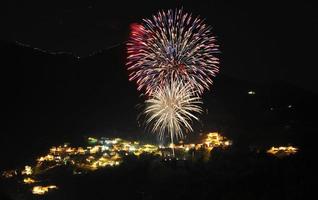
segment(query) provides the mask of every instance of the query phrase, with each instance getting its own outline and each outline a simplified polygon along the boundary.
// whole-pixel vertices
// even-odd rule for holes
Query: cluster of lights
[[[32,175],[33,171],[31,166],[26,165],[24,169],[24,170],[21,171],[21,174],[24,175]]]
[[[188,151],[192,149],[198,150],[201,149],[205,149],[209,151],[216,147],[220,147],[225,148],[231,145],[232,143],[232,141],[221,135],[217,132],[214,132],[206,134],[206,137],[200,142],[202,143],[193,144],[195,143],[185,144],[181,144],[177,145],[175,144],[171,144],[170,143],[169,148],[182,149],[186,151]]]
[[[271,147],[268,151],[267,149],[267,153],[272,155],[280,157],[283,156],[287,156],[295,154],[298,152],[298,148],[291,146],[286,146],[288,147],[282,146],[278,147]]]
[[[204,143],[208,148],[221,147],[227,147],[231,145],[232,143],[232,141],[227,139],[227,138],[223,136],[216,132],[212,132],[212,133],[207,134],[207,136],[204,141]]]
[[[71,147],[67,144],[55,147],[56,146],[50,148],[48,154],[40,157],[36,159],[36,162],[34,166],[26,165],[22,170],[8,170],[3,172],[2,176],[6,178],[11,178],[18,175],[18,171],[21,175],[22,181],[24,184],[31,185],[42,181],[34,181],[38,179],[37,175],[42,174],[53,168],[64,165],[68,165],[74,168],[74,174],[80,174],[83,172],[93,171],[101,168],[118,166],[123,161],[123,157],[132,154],[138,156],[144,153],[155,154],[160,154],[159,148],[157,146],[149,144],[141,144],[136,141],[131,142],[120,138],[110,139],[104,138],[98,139],[91,137],[88,140],[89,147]],[[51,189],[57,189],[56,185],[44,186],[37,185],[32,187],[32,193],[38,195],[42,195],[46,193]]]
[[[184,155],[191,150],[195,151],[202,150],[209,153],[215,147],[223,148],[227,148],[232,145],[232,141],[221,135],[217,132],[213,132],[205,135],[205,136],[200,143],[192,143],[186,144],[181,141],[179,144],[171,144],[167,146],[157,146],[150,144],[141,144],[137,141],[130,141],[119,138],[111,139],[104,138],[98,139],[90,137],[88,141],[89,146],[85,147],[71,147],[66,144],[62,146],[54,147],[50,148],[49,153],[46,155],[38,158],[36,164],[33,166],[26,165],[22,170],[8,170],[3,172],[2,175],[5,178],[10,178],[21,175],[22,181],[24,184],[32,186],[31,192],[36,195],[44,195],[52,189],[57,189],[58,187],[54,185],[42,186],[34,184],[41,182],[36,175],[42,174],[55,167],[68,164],[74,168],[73,174],[82,174],[82,172],[94,171],[106,167],[114,167],[120,165],[123,161],[123,157],[130,155],[139,156],[144,153],[162,156],[166,161],[171,159],[171,150],[174,149]],[[279,157],[292,155],[298,153],[298,148],[291,146],[282,146],[278,147],[271,147],[266,153]],[[187,159],[185,156],[181,157],[176,156],[176,160],[183,159],[183,160]]]
[[[123,161],[124,156],[132,155],[139,156],[144,153],[162,156],[167,161],[166,156],[171,157],[171,150],[173,149],[186,155],[191,150],[195,151],[202,150],[209,152],[214,148],[218,147],[223,148],[228,148],[233,142],[217,132],[213,132],[205,135],[205,136],[200,143],[193,143],[185,144],[181,142],[178,144],[171,144],[167,146],[157,146],[149,144],[141,144],[136,141],[130,141],[119,138],[111,139],[104,138],[98,139],[92,137],[88,139],[89,146],[85,147],[71,147],[66,145],[50,148],[49,153],[46,155],[38,158],[36,164],[33,166],[26,165],[20,172],[24,184],[33,185],[32,190],[32,193],[36,195],[44,195],[52,189],[57,189],[57,186],[53,185],[45,186],[34,185],[39,182],[37,176],[55,167],[68,164],[74,167],[74,174],[81,174],[82,172],[93,171],[106,167],[114,167],[120,165]],[[271,147],[267,152],[267,153],[278,157],[291,155],[298,152],[298,148],[292,146]],[[19,170],[7,170],[2,173],[2,177],[9,178],[19,175]],[[177,160],[182,158],[180,157],[176,157]],[[187,159],[185,156],[182,160]]]
[[[57,189],[57,186],[53,185],[48,185],[50,186],[34,186],[32,190],[32,193],[38,195],[43,195],[49,191],[51,189]]]
[[[247,94],[251,95],[255,95],[256,93],[256,92],[252,90],[247,92],[249,93]]]
[[[25,178],[24,177],[23,182],[26,184],[30,184],[35,183],[35,180],[29,177]]]
[[[2,176],[6,178],[10,178],[18,175],[20,171],[23,184],[32,185],[32,193],[38,195],[42,195],[46,193],[51,189],[57,189],[57,186],[53,185],[45,186],[33,185],[40,182],[38,175],[44,173],[53,168],[64,165],[68,165],[74,167],[73,174],[80,174],[84,172],[93,171],[106,167],[114,167],[119,165],[122,163],[125,156],[132,155],[139,156],[144,153],[148,154],[157,155],[164,157],[163,151],[169,151],[173,148],[186,153],[191,149],[196,150],[201,149],[210,150],[215,147],[224,147],[230,145],[231,141],[222,136],[218,133],[210,133],[198,144],[183,144],[174,145],[172,144],[166,147],[149,144],[142,144],[137,141],[130,141],[119,138],[110,139],[106,138],[97,139],[92,137],[88,138],[88,147],[72,147],[67,144],[50,148],[48,154],[40,157],[36,159],[36,163],[32,166],[26,165],[23,169],[19,170],[9,170],[2,173]]]
[[[120,138],[110,139],[105,138],[97,139],[89,136],[88,141],[89,146],[85,147],[71,147],[67,145],[60,146],[51,148],[48,154],[37,159],[37,168],[44,168],[46,169],[65,164],[70,164],[74,166],[78,169],[87,170],[96,170],[103,167],[110,166],[115,166],[119,165],[122,161],[122,156],[132,154],[138,156],[143,153],[158,154],[159,152],[157,146],[149,144],[141,144],[136,141],[131,142]]]
[[[213,132],[205,135],[205,137],[198,143],[191,143],[187,144],[182,141],[178,144],[173,144],[171,143],[168,147],[160,146],[159,147],[161,151],[165,161],[170,160],[171,160],[171,156],[175,157],[176,160],[183,160],[192,159],[197,157],[193,155],[193,152],[199,151],[201,152],[205,152],[207,153],[205,157],[208,161],[210,153],[212,149],[217,147],[225,149],[232,145],[232,141],[221,135],[217,132]],[[171,153],[172,148],[175,152],[175,156],[173,156],[173,152],[171,155]],[[192,152],[190,155],[189,152]]]
[[[18,174],[17,170],[6,170],[8,171],[4,171],[2,174],[2,177],[7,178],[11,178],[17,175]]]

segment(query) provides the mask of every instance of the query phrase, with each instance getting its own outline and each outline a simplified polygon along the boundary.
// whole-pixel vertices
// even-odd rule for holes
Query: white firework
[[[161,87],[160,87],[151,94],[149,99],[146,102],[146,108],[144,112],[146,116],[146,122],[147,126],[152,125],[152,132],[158,134],[160,139],[163,139],[166,134],[169,134],[171,138],[172,145],[174,138],[178,139],[183,137],[185,132],[192,132],[193,130],[192,125],[193,119],[198,121],[198,117],[195,115],[202,113],[201,105],[202,103],[201,99],[195,92],[189,83],[186,84],[179,80],[175,80]]]

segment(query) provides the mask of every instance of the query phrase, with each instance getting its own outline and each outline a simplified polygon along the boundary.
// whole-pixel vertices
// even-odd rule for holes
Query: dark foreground
[[[173,161],[165,162],[160,159],[161,158],[145,155],[138,159],[135,157],[127,157],[125,162],[120,166],[113,168],[105,168],[92,173],[79,175],[73,175],[67,167],[53,171],[48,182],[53,180],[60,188],[50,192],[43,196],[35,196],[29,191],[25,191],[25,187],[15,185],[14,181],[2,181],[3,195],[0,199],[66,199],[144,199],[260,199],[304,199],[312,189],[310,181],[311,171],[309,167],[309,160],[305,159],[304,155],[301,151],[295,155],[279,158],[260,153],[245,153],[236,151],[232,149],[228,150],[216,150],[212,152],[211,159],[205,163],[203,160],[189,161]]]

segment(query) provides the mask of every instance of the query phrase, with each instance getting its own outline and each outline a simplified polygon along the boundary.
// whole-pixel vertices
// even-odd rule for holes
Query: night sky
[[[12,0],[6,6],[6,16],[3,20],[1,34],[2,40],[24,44],[50,52],[70,52],[77,56],[86,57],[91,55],[100,50],[117,47],[124,44],[128,37],[130,23],[140,22],[142,18],[147,18],[160,9],[175,8],[183,7],[187,11],[206,19],[206,23],[212,26],[221,48],[221,73],[238,79],[267,83],[282,81],[313,92],[318,92],[318,90],[314,84],[316,63],[311,59],[315,52],[315,38],[318,32],[318,17],[314,3],[307,3],[300,1],[293,3],[278,3],[278,1],[265,1],[264,3],[216,0],[203,1],[199,0],[193,1],[174,0],[168,1],[128,1],[124,0],[108,1],[89,0],[85,1],[24,1]]]
[[[0,199],[12,194],[12,199],[23,198],[11,190],[9,185],[1,179],[2,170],[21,168],[38,156],[43,155],[51,147],[69,143],[75,146],[80,145],[90,137],[116,137],[156,144],[163,142],[145,127],[143,112],[147,96],[136,90],[136,83],[128,81],[128,72],[125,65],[127,54],[125,44],[129,37],[131,24],[138,23],[161,10],[181,8],[185,11],[204,19],[206,24],[210,25],[220,47],[220,72],[215,79],[210,91],[206,91],[202,96],[204,111],[197,122],[193,122],[193,132],[185,137],[196,142],[204,133],[217,132],[233,141],[230,152],[216,149],[216,159],[206,165],[200,162],[175,168],[176,161],[170,171],[170,165],[156,164],[147,158],[137,165],[135,161],[117,171],[97,173],[90,177],[85,175],[81,182],[76,179],[64,182],[64,173],[56,171],[61,182],[61,193],[55,193],[66,199],[88,199],[97,194],[109,199],[109,194],[119,194],[131,199],[152,199],[152,194],[166,195],[164,191],[174,187],[173,193],[181,199],[191,198],[196,199],[212,197],[217,199],[298,199],[308,194],[307,177],[313,178],[314,171],[309,164],[314,163],[317,144],[313,138],[317,133],[317,120],[314,116],[318,114],[317,66],[318,8],[313,3],[274,0],[260,1],[200,0],[145,0],[139,1],[111,0],[9,0],[1,3],[0,34],[0,89],[1,93],[0,117],[4,118],[0,126],[0,148],[1,156],[0,169]],[[264,150],[272,146],[290,146],[300,147],[299,154],[291,159],[282,160],[267,158]],[[18,186],[19,193],[25,191]],[[45,184],[50,179],[43,179]]]

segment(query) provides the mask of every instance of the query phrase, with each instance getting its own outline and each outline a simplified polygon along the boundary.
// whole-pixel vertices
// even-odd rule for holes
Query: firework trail
[[[159,12],[150,19],[144,19],[141,24],[135,24],[131,25],[131,33],[130,38],[127,44],[127,54],[128,52],[127,64],[129,72],[129,80],[135,80],[138,86],[138,90],[143,90],[149,95],[159,87],[169,84],[171,79],[182,79],[184,83],[189,83],[193,89],[202,94],[205,89],[209,89],[213,82],[212,78],[219,72],[219,60],[215,55],[218,51],[218,46],[209,26],[206,25],[203,20],[197,17],[192,17],[192,14],[184,13],[181,8],[180,10],[171,10]]]
[[[192,88],[190,84],[185,84],[179,80],[174,81],[170,81],[170,84],[160,87],[152,93],[150,97],[146,102],[146,107],[144,113],[146,117],[146,124],[152,126],[152,132],[157,133],[162,140],[166,134],[170,134],[171,141],[172,145],[174,138],[178,139],[183,137],[183,131],[193,131],[192,127],[192,123],[193,119],[198,120],[198,118],[194,115],[202,112],[200,105],[202,103],[201,98],[196,95]]]

